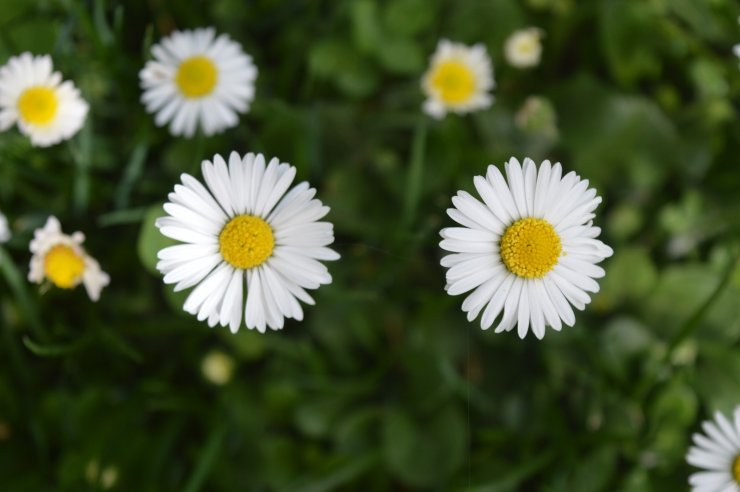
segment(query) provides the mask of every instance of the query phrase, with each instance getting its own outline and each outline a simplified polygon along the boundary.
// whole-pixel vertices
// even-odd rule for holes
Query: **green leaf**
[[[399,409],[389,410],[384,420],[382,437],[385,461],[394,474],[410,485],[417,487],[427,487],[438,486],[450,477],[464,462],[468,440],[468,431],[463,417],[456,407],[449,405],[438,409],[431,415],[425,418],[413,417]]]
[[[137,246],[137,250],[139,258],[144,267],[150,272],[158,276],[160,275],[156,267],[158,261],[157,252],[166,247],[179,243],[161,234],[155,225],[156,219],[165,215],[161,203],[148,208],[141,224]]]
[[[390,32],[402,36],[409,37],[417,34],[429,28],[437,17],[439,9],[439,4],[425,0],[395,0],[392,2],[387,3],[383,11],[383,20],[385,25]]]
[[[397,39],[390,38],[385,40],[378,50],[378,58],[382,65],[389,71],[401,74],[420,74],[424,67],[424,55],[419,45],[412,41],[401,38]]]

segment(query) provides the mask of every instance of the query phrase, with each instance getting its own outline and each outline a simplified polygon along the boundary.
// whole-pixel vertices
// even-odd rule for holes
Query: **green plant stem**
[[[409,227],[414,221],[420,198],[423,179],[424,165],[427,135],[427,118],[422,116],[419,120],[416,126],[407,175],[404,199],[402,221],[402,226],[404,229]]]
[[[183,492],[198,492],[202,487],[221,449],[224,438],[228,427],[222,423],[214,427],[199,457],[198,462],[191,475]]]
[[[49,339],[43,327],[36,308],[33,304],[27,290],[25,281],[16,267],[11,256],[2,248],[0,248],[0,269],[7,282],[17,299],[29,328],[33,335],[40,340],[45,341]]]
[[[740,254],[736,252],[725,267],[723,276],[713,292],[707,299],[684,324],[679,332],[673,339],[669,345],[664,358],[664,364],[669,363],[675,351],[680,345],[685,340],[693,334],[696,330],[705,316],[719,298],[729,284],[730,280],[740,258]]]

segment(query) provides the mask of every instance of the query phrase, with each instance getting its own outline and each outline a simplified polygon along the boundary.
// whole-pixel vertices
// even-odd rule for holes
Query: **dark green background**
[[[263,491],[394,490],[628,492],[686,490],[690,467],[683,461],[693,431],[716,410],[730,412],[740,401],[740,270],[735,268],[740,221],[738,104],[740,71],[731,50],[740,41],[739,4],[733,0],[491,0],[203,1],[91,2],[1,0],[0,5],[0,62],[25,51],[52,54],[56,68],[78,85],[92,109],[85,128],[72,140],[47,149],[33,148],[15,128],[0,135],[0,207],[13,224],[14,238],[0,250],[0,489],[6,492],[102,490],[117,475],[112,491]],[[264,335],[209,328],[181,311],[182,296],[173,296],[152,267],[161,239],[150,224],[181,172],[199,173],[199,160],[234,150],[264,152],[297,166],[299,179],[308,179],[330,207],[342,260],[329,265],[335,283],[320,289],[304,321]],[[457,189],[472,190],[472,177],[512,156],[559,161],[591,181],[604,199],[596,221],[616,255],[606,261],[602,290],[572,328],[548,333],[543,341],[483,331],[460,311],[462,299],[445,296],[437,230],[452,223],[444,213]],[[148,58],[149,46],[174,29],[212,25],[240,42],[259,68],[256,102],[237,127],[215,137],[184,140],[155,127],[139,100],[138,72]],[[439,38],[486,45],[495,65],[496,102],[490,110],[435,122],[422,117],[419,79]],[[87,249],[113,277],[97,305],[90,302],[83,289],[43,291],[26,281],[29,239],[50,213],[59,217],[66,232],[85,231]],[[530,72],[510,68],[503,58],[503,41],[516,29],[530,26],[545,30],[543,62]],[[230,355],[237,365],[232,381],[221,388],[204,380],[201,359],[214,348]],[[541,112],[521,127],[514,116],[529,95],[546,97],[557,116]],[[408,173],[414,160],[421,173]]]

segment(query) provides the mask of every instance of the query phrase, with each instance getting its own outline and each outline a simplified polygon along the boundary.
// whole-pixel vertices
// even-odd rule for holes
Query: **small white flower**
[[[102,271],[97,261],[86,253],[82,245],[85,239],[84,234],[80,232],[74,232],[71,236],[63,233],[58,218],[50,216],[43,228],[34,230],[34,238],[30,243],[30,250],[33,254],[30,262],[29,281],[40,284],[46,279],[58,287],[64,289],[72,289],[82,282],[91,300],[95,301],[99,299],[102,288],[108,285],[110,281],[109,275]]]
[[[16,123],[23,134],[29,137],[34,146],[44,147],[52,145],[69,138],[78,132],[83,125],[88,111],[88,104],[81,98],[79,90],[69,81],[63,81],[60,72],[53,72],[52,62],[49,55],[35,57],[27,52],[12,58],[0,70],[0,131],[5,131]]]
[[[223,352],[214,350],[208,353],[203,359],[201,365],[201,370],[204,377],[213,384],[219,386],[226,384],[231,380],[235,367],[233,358]]]
[[[543,31],[538,28],[532,27],[514,32],[505,42],[504,53],[509,64],[518,68],[530,68],[538,65],[540,61],[542,50],[541,39],[543,35]]]
[[[733,53],[734,53],[736,57],[740,58],[740,44],[737,44],[733,46]]]
[[[266,165],[264,155],[250,153],[242,158],[232,151],[228,163],[219,155],[215,155],[213,161],[203,161],[202,170],[207,188],[189,174],[181,174],[182,185],[176,185],[164,207],[169,216],[158,219],[156,224],[163,235],[187,243],[161,249],[157,267],[164,275],[164,283],[175,284],[175,292],[195,286],[184,304],[184,309],[212,327],[219,323],[235,332],[239,329],[243,315],[246,326],[264,332],[266,328],[282,329],[285,318],[303,319],[303,310],[298,301],[315,304],[305,289],[314,289],[333,280],[327,269],[319,260],[336,260],[340,256],[328,246],[334,241],[333,224],[319,221],[330,209],[314,197],[316,191],[304,181],[287,191],[296,174],[296,168],[275,158]]]
[[[170,132],[175,136],[182,135],[192,137],[199,125],[205,135],[210,136],[237,125],[239,120],[238,113],[247,113],[254,96],[257,71],[250,56],[244,53],[241,46],[224,33],[216,37],[216,31],[212,27],[193,30],[176,31],[152,47],[153,61],[148,61],[139,74],[143,91],[142,100],[148,112],[156,113],[155,122],[159,127],[169,123]]]
[[[732,423],[721,412],[716,412],[714,421],[706,421],[702,424],[705,434],[693,434],[694,445],[690,448],[686,458],[688,463],[699,468],[706,470],[692,474],[689,478],[689,482],[692,492],[740,492],[740,406],[734,410],[734,417]]]
[[[471,47],[441,39],[431,59],[429,68],[422,78],[422,88],[427,98],[423,105],[423,111],[435,118],[443,118],[448,111],[463,114],[487,108],[493,103],[493,96],[488,92],[494,88],[493,68],[485,47],[481,43]]]
[[[588,181],[571,172],[564,176],[560,165],[544,161],[538,169],[530,158],[525,159],[523,167],[513,158],[505,165],[507,180],[495,166],[489,165],[486,177],[476,176],[473,183],[484,202],[461,190],[452,200],[455,207],[447,210],[448,215],[463,227],[444,228],[440,248],[453,253],[442,258],[441,264],[448,269],[446,290],[449,295],[458,295],[471,291],[463,303],[462,308],[470,322],[482,312],[481,327],[487,330],[501,314],[496,332],[508,331],[518,325],[518,335],[523,339],[531,328],[537,338],[544,338],[546,325],[560,331],[563,322],[571,327],[576,320],[571,305],[582,311],[592,298],[585,292],[597,292],[600,288],[594,278],[602,277],[606,272],[595,264],[614,254],[612,249],[597,239],[601,229],[593,226],[594,210],[601,201],[594,189],[588,189]]]
[[[7,219],[4,214],[0,213],[0,243],[7,242],[11,236],[11,232],[8,223]]]

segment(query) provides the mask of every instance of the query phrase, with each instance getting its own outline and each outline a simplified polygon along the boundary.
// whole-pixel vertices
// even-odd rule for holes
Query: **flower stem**
[[[729,284],[738,262],[740,255],[738,252],[733,252],[733,254],[724,270],[723,276],[713,292],[706,300],[684,324],[679,332],[672,340],[666,352],[664,362],[669,363],[673,354],[683,341],[694,333],[707,313],[719,298]]]

